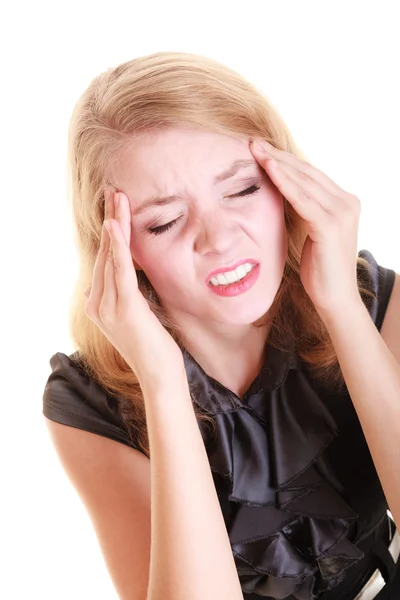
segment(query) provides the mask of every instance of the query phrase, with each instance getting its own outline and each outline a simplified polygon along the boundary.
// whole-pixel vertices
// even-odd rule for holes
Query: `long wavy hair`
[[[115,400],[132,439],[150,459],[149,443],[143,396],[136,376],[115,348],[86,314],[84,290],[91,285],[93,270],[99,246],[104,213],[104,190],[112,181],[113,165],[133,136],[146,132],[185,124],[247,140],[254,137],[264,138],[277,148],[288,151],[302,158],[307,158],[296,146],[292,136],[277,110],[261,90],[233,70],[207,57],[179,52],[158,52],[128,61],[97,76],[78,100],[71,116],[68,140],[68,181],[76,246],[78,251],[79,269],[70,304],[69,321],[70,334],[75,348],[73,358],[82,369]],[[283,276],[274,301],[264,317],[252,324],[256,327],[268,324],[268,343],[286,351],[288,339],[317,382],[340,389],[344,381],[332,342],[324,325],[302,285],[299,274],[301,254],[306,237],[305,222],[294,210],[289,202],[283,197],[288,249]],[[151,309],[182,349],[181,334],[177,326],[167,317],[151,284],[142,270],[137,272],[139,287]],[[365,303],[374,294],[368,285],[369,262],[358,256],[357,261],[358,290]],[[210,427],[215,432],[213,418],[193,401],[193,407],[200,426]]]

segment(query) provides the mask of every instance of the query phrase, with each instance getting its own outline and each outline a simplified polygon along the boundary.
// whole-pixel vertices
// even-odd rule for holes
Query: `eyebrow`
[[[230,167],[221,173],[215,176],[213,181],[214,185],[218,184],[234,176],[242,169],[256,165],[255,159],[239,159],[234,161]],[[146,210],[151,206],[155,205],[159,206],[168,204],[181,199],[181,197],[177,195],[171,195],[167,196],[154,196],[147,199],[132,213],[133,216],[137,216]]]

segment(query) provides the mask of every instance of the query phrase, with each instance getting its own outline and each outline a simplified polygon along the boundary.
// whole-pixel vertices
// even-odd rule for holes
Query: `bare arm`
[[[187,380],[183,380],[173,389],[144,391],[151,458],[151,550],[148,600],[242,600],[243,596],[228,536],[206,452],[191,401]]]
[[[397,344],[391,344],[392,348],[389,348],[375,326],[361,299],[356,305],[348,307],[347,311],[336,318],[326,318],[326,324],[337,354],[347,387],[355,408],[390,509],[397,527],[400,527],[400,463],[399,456],[400,434],[400,364],[396,355],[400,356]],[[390,309],[390,318],[393,329],[400,330],[398,324],[398,315]]]

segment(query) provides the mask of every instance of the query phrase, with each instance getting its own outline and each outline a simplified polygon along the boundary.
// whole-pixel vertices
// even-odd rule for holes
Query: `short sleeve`
[[[367,297],[364,301],[368,309],[372,319],[378,330],[381,331],[381,329],[392,291],[394,286],[395,276],[395,271],[378,264],[372,253],[367,250],[360,250],[358,256],[366,260],[368,264],[368,273],[364,274],[367,278],[369,289],[374,292],[376,298]],[[360,269],[363,267],[357,267]]]
[[[43,395],[42,410],[43,415],[53,421],[100,435],[125,444],[142,452],[137,443],[136,439],[132,438],[120,414],[116,400],[110,396],[79,367],[78,363],[64,353],[58,352],[50,358],[51,373],[46,382]]]

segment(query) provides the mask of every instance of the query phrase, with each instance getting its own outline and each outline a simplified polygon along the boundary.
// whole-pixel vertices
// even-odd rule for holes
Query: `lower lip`
[[[227,285],[221,285],[215,286],[210,283],[209,282],[208,286],[212,292],[220,296],[230,297],[239,295],[249,290],[254,284],[257,280],[259,276],[260,270],[260,266],[258,263],[244,278],[237,282]]]

